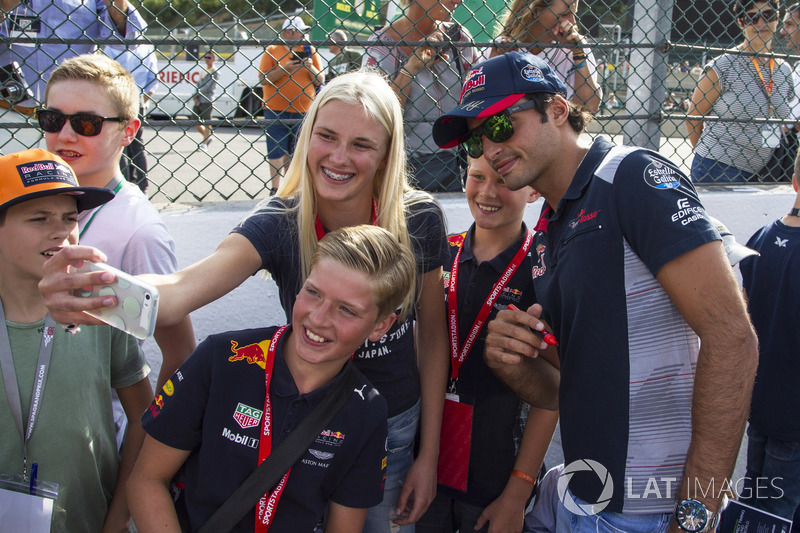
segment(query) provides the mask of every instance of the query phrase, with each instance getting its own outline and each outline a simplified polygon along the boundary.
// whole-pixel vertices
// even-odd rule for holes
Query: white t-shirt
[[[140,189],[123,181],[123,185],[110,202],[79,214],[80,244],[96,247],[108,255],[108,264],[132,275],[149,273],[164,274],[175,272],[177,268],[174,242],[159,214]]]

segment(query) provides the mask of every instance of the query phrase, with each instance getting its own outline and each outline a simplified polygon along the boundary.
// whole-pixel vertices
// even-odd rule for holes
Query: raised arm
[[[721,93],[721,84],[718,75],[714,69],[708,68],[699,80],[698,85],[693,92],[687,115],[691,118],[687,118],[686,124],[689,140],[693,148],[696,147],[704,127],[703,121],[690,117],[702,117],[707,116]]]
[[[756,335],[748,317],[745,304],[721,243],[715,240],[670,261],[657,273],[657,277],[676,307],[701,340],[694,385],[692,408],[692,435],[683,480],[680,486],[679,499],[693,498],[702,501],[712,512],[720,509],[720,495],[733,471],[749,410],[752,389],[758,358]],[[670,531],[678,532],[677,525],[673,522]]]
[[[545,324],[538,319],[542,310],[540,305],[535,304],[526,312],[515,310],[503,310],[487,325],[488,331],[486,340],[485,357],[486,363],[514,394],[533,406],[553,411],[558,410],[558,391],[560,380],[558,356],[555,348],[546,344],[540,337],[531,332],[531,329],[547,329]]]
[[[248,239],[236,233],[227,236],[215,251],[208,257],[175,273],[166,275],[144,275],[139,277],[158,288],[160,293],[159,301],[158,326],[177,324],[191,312],[227,294],[261,267],[261,258]],[[105,255],[95,248],[83,246],[70,246],[61,250],[45,263],[43,280],[38,284],[53,319],[62,324],[95,324],[100,323],[82,311],[112,306],[115,301],[113,297],[82,298],[72,294],[73,290],[96,284],[105,284],[113,281],[114,275],[107,272],[77,273],[68,271],[70,266],[82,260],[105,262]]]

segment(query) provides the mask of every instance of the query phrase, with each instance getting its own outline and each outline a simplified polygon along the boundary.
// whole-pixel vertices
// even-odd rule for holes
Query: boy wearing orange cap
[[[70,335],[50,319],[38,288],[44,262],[63,246],[78,243],[77,213],[102,204],[114,197],[108,189],[80,187],[70,167],[57,156],[43,150],[35,149],[0,157],[0,373],[0,435],[0,476],[12,476],[35,488],[37,472],[39,480],[58,484],[58,496],[53,502],[0,488],[0,500],[17,502],[13,516],[3,516],[4,526],[26,528],[35,507],[52,507],[51,531],[80,531],[127,530],[130,518],[126,501],[125,482],[145,435],[139,423],[131,424],[119,461],[108,387],[116,388],[127,415],[134,420],[146,409],[153,395],[147,377],[149,369],[135,339],[109,326],[85,327],[80,334]]]

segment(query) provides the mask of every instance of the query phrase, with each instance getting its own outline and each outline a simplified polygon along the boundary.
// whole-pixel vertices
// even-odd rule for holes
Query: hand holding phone
[[[84,261],[76,267],[76,272],[109,271],[116,275],[116,280],[108,284],[89,286],[73,291],[74,296],[87,297],[101,297],[114,296],[117,301],[115,306],[100,309],[84,311],[89,315],[94,317],[139,339],[144,339],[152,335],[155,329],[159,294],[158,289],[124,272],[103,263],[96,263]]]

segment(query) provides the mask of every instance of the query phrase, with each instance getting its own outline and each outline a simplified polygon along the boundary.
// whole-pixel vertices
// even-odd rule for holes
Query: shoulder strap
[[[254,508],[261,497],[277,483],[289,468],[303,456],[315,438],[342,408],[357,383],[359,373],[352,364],[348,364],[345,373],[337,386],[327,394],[314,410],[304,419],[248,477],[199,530],[199,533],[225,533],[230,531],[246,513]]]

